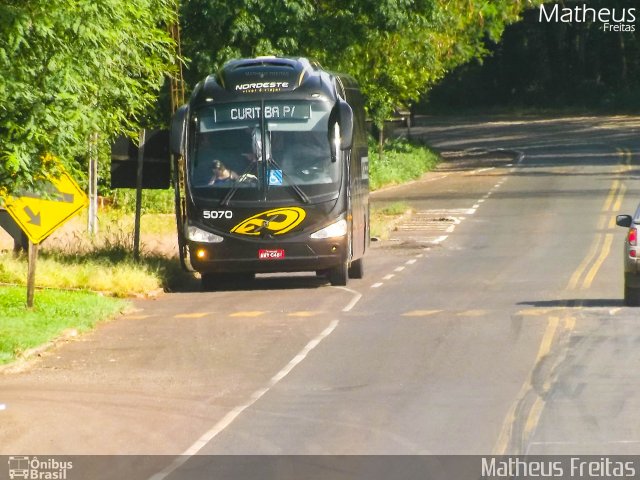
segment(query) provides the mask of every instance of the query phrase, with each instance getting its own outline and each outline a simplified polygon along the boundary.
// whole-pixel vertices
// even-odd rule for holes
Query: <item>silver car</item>
[[[640,205],[633,216],[627,215],[618,215],[616,218],[616,225],[629,229],[625,240],[624,255],[624,304],[630,306],[640,306],[640,259],[637,254],[640,250],[638,246],[638,229],[640,226]]]

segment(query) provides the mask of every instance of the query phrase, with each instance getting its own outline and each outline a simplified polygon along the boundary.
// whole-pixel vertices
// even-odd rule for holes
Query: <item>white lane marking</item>
[[[395,275],[393,274],[388,274],[383,277],[383,280],[388,280],[392,279]]]
[[[455,225],[452,225],[448,227],[445,231],[447,233],[452,233],[455,229]]]
[[[406,268],[403,266],[399,266],[394,269],[395,272],[400,272],[404,270]]]
[[[384,284],[380,282],[378,282],[371,285],[371,288],[378,288]]]
[[[476,169],[476,173],[479,173],[492,170],[496,167],[487,167],[489,168],[485,168],[477,170]]]
[[[447,236],[440,236],[433,240],[431,243],[436,244],[438,244],[444,241],[449,237]]]
[[[416,258],[423,258],[424,256],[424,254],[418,254],[417,253]]]
[[[474,204],[472,208],[477,209],[478,209],[480,205],[478,204],[480,203],[475,203],[477,204]]]
[[[362,297],[363,295],[360,293],[356,291],[346,287],[333,287],[353,294],[354,296],[350,302],[342,309],[342,312],[348,312],[352,310],[352,309],[358,302]]]
[[[180,456],[176,458],[172,464],[160,472],[153,475],[149,480],[162,480],[168,476],[185,463],[225,429],[245,410],[253,405],[271,389],[284,378],[301,362],[306,358],[308,354],[322,342],[327,337],[332,333],[339,324],[339,320],[336,319],[331,322],[328,327],[306,345],[299,354],[294,357],[286,366],[271,379],[267,387],[258,390],[252,394],[248,402],[235,408],[229,412],[207,432],[203,435]]]
[[[415,264],[417,260],[415,259],[410,259],[405,262],[406,265],[410,265]]]
[[[478,200],[478,204],[484,203],[486,199],[484,198],[482,198]]]

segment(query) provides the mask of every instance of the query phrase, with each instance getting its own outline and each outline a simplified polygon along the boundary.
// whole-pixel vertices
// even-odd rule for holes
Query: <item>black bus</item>
[[[233,278],[252,276],[256,273],[309,271],[328,276],[332,285],[346,285],[348,278],[363,277],[363,256],[369,245],[369,203],[368,154],[363,99],[355,81],[349,76],[327,72],[315,63],[303,58],[260,57],[229,61],[214,75],[210,75],[196,86],[188,103],[177,110],[171,125],[171,148],[176,160],[176,203],[180,252],[183,265],[201,273],[203,287],[207,289]]]

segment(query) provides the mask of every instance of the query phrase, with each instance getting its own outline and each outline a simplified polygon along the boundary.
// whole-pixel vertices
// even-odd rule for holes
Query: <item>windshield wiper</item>
[[[276,169],[281,171],[285,180],[287,180],[288,185],[294,190],[299,197],[303,203],[310,203],[310,199],[298,185],[291,181],[289,176],[277,163],[273,158],[269,157],[268,159],[268,163],[272,164]]]
[[[254,165],[254,163],[250,162],[247,167],[242,174],[237,177],[234,182],[229,191],[221,201],[220,204],[222,206],[228,206],[231,199],[235,194],[239,188],[242,181],[246,180],[246,176]]]

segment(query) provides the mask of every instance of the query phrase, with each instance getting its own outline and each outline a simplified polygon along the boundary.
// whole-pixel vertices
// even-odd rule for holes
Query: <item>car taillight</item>
[[[632,246],[637,246],[637,229],[635,228],[630,228],[628,236],[629,245]]]

